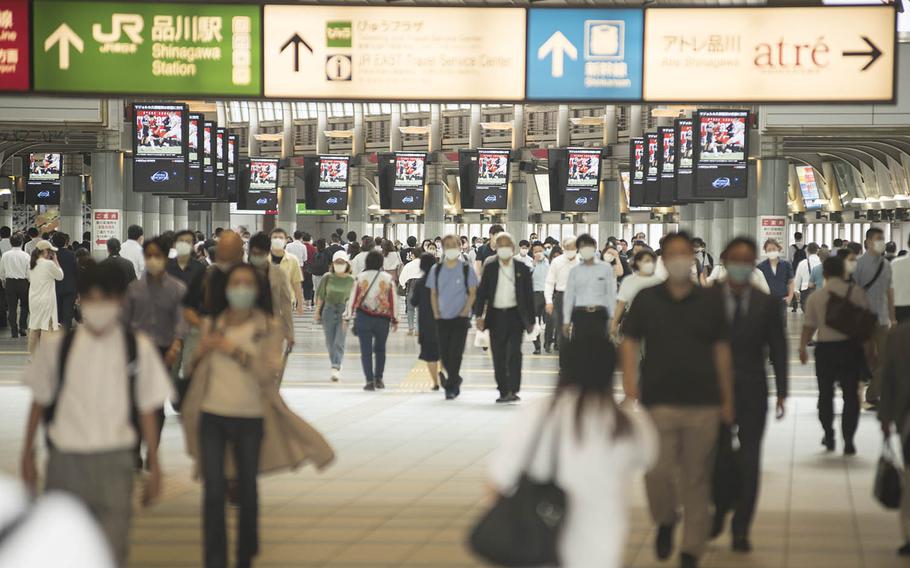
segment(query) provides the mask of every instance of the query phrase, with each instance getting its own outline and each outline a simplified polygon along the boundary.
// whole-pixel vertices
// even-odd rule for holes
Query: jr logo
[[[102,45],[102,52],[135,52],[135,46],[143,43],[142,33],[144,26],[144,22],[142,16],[138,14],[128,14],[114,13],[111,17],[111,29],[109,33],[104,32],[100,23],[92,24],[92,37]],[[120,40],[123,35],[127,37],[132,46],[120,44]]]

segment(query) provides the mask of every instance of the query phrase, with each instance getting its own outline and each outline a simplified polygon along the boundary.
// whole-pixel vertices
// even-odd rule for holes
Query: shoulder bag
[[[842,297],[830,292],[826,308],[825,321],[826,325],[852,339],[866,341],[873,335],[878,321],[876,314],[854,303],[850,299],[854,284],[851,283],[848,288],[846,294]]]
[[[897,460],[891,445],[890,436],[885,435],[882,450],[877,466],[874,484],[874,495],[877,501],[886,509],[899,509],[903,489],[902,484],[902,475],[896,464]]]
[[[352,315],[354,319],[351,330],[353,335],[356,336],[358,335],[356,324],[356,314],[360,307],[365,297],[367,296],[379,277],[382,272],[383,271],[379,270],[364,293],[360,298],[358,302],[352,307]],[[356,281],[355,286],[356,288]]]
[[[480,557],[494,565],[516,567],[549,566],[559,566],[558,542],[567,511],[567,500],[565,492],[555,481],[558,468],[560,432],[559,428],[555,429],[553,446],[552,467],[549,480],[540,482],[530,478],[527,472],[537,452],[545,425],[553,413],[552,409],[543,418],[537,432],[537,437],[525,462],[524,470],[518,481],[516,489],[511,496],[500,496],[492,508],[482,517],[474,528],[469,538],[470,547]]]

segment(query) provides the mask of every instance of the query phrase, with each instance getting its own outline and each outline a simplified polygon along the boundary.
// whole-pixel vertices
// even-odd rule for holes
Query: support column
[[[230,216],[230,208],[229,203],[212,203],[211,211],[208,215],[211,225],[210,232],[213,232],[217,228],[229,229],[231,227]]]
[[[639,137],[643,135],[642,116],[642,109],[641,105],[629,105],[629,129],[631,137]]]
[[[123,229],[125,234],[128,227],[132,225],[143,226],[143,194],[134,192],[132,185],[132,160],[123,159],[123,208],[124,212],[123,219]]]
[[[789,162],[783,158],[765,158],[756,160],[754,166],[750,166],[749,177],[749,197],[743,201],[749,209],[738,209],[738,215],[743,215],[744,219],[745,234],[757,239],[759,235],[759,217],[770,215],[788,217]],[[786,239],[790,238],[790,231],[786,226],[784,232]],[[789,245],[786,241],[780,244],[786,251]]]
[[[528,183],[522,179],[511,182],[509,190],[507,216],[507,229],[517,241],[528,237],[529,231],[529,206]]]
[[[163,196],[159,198],[159,231],[162,233],[175,230],[174,215],[174,200],[169,197]]]
[[[570,130],[569,109],[569,105],[559,105],[557,108],[556,135],[556,147],[567,147],[570,143]]]
[[[82,196],[83,178],[79,176],[64,175],[61,183],[60,206],[60,223],[61,231],[69,235],[72,241],[80,240],[83,232],[82,203]]]
[[[435,236],[444,236],[445,202],[445,186],[440,182],[432,182],[427,185],[424,215],[424,232],[425,238],[435,238]]]
[[[595,235],[598,241],[598,246],[602,248],[606,243],[607,238],[611,236],[618,236],[622,234],[620,201],[620,184],[618,180],[604,180],[601,185],[599,211],[598,214],[598,235]]]
[[[159,210],[159,197],[152,194],[143,194],[142,220],[145,236],[149,238],[159,235],[161,231],[160,227]],[[162,199],[168,199],[167,197]]]
[[[188,202],[184,199],[173,199],[173,219],[174,229],[178,231],[188,229],[194,229],[189,225],[188,210]]]
[[[126,227],[123,220],[124,202],[124,196],[125,160],[120,152],[105,151],[92,153],[92,203],[93,209],[108,209],[120,211],[121,217],[121,233],[118,237],[121,241]],[[96,235],[92,234],[93,256],[97,259],[102,259],[107,256],[106,243],[99,243]]]
[[[470,109],[469,130],[469,148],[474,149],[479,148],[482,144],[482,130],[480,125],[482,118],[481,105],[477,104],[472,104]]]
[[[401,122],[401,104],[391,104],[391,109],[389,129],[389,135],[390,145],[389,150],[393,152],[400,151],[402,148],[402,135],[400,130]]]
[[[279,192],[278,214],[277,225],[286,231],[290,237],[297,229],[297,220],[296,209],[298,196],[295,176],[291,175],[291,179]],[[293,119],[291,103],[283,102],[283,122],[281,159],[290,159],[294,154],[294,138]]]
[[[351,186],[348,212],[348,230],[356,232],[359,236],[367,233],[368,210],[367,195],[369,188],[361,183],[357,183]]]

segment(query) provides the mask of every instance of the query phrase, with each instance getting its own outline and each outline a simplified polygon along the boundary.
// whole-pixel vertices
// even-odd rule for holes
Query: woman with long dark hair
[[[657,432],[644,410],[635,411],[618,407],[613,396],[613,373],[616,361],[615,350],[606,336],[584,335],[575,337],[563,345],[566,353],[556,392],[552,397],[529,406],[504,434],[502,444],[493,457],[490,472],[491,487],[499,494],[510,494],[524,473],[539,481],[553,481],[567,493],[567,514],[559,540],[560,565],[569,568],[619,568],[622,563],[628,527],[628,485],[633,476],[655,463],[657,455]]]
[[[426,285],[430,270],[436,263],[436,257],[428,253],[420,255],[420,267],[422,275],[413,285],[414,291],[409,303],[418,309],[418,342],[420,346],[419,359],[425,362],[431,379],[434,391],[439,391],[439,378],[440,345],[437,326],[431,302],[432,292]]]

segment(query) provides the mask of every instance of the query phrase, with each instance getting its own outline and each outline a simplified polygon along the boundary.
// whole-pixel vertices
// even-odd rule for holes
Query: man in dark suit
[[[132,262],[120,256],[121,242],[115,238],[110,238],[106,244],[109,256],[101,262],[115,265],[124,275],[128,284],[137,279],[135,268]]]
[[[524,263],[513,260],[516,247],[515,241],[508,233],[500,232],[495,238],[497,261],[488,263],[484,267],[474,307],[478,330],[489,328],[491,349],[494,365],[494,372],[500,395],[496,403],[518,402],[521,381],[523,331],[533,331],[535,320],[532,279],[530,270]]]
[[[71,330],[74,317],[76,293],[76,280],[77,266],[75,253],[68,248],[70,238],[66,233],[58,232],[52,236],[52,245],[58,249],[57,258],[64,275],[63,279],[55,283],[56,287],[58,320],[65,330]]]
[[[751,548],[749,533],[759,492],[761,447],[765,428],[769,394],[766,362],[769,356],[774,369],[776,385],[776,416],[783,419],[788,388],[788,362],[786,336],[779,298],[773,297],[751,286],[750,280],[757,260],[757,244],[749,238],[739,237],[729,243],[722,256],[727,275],[722,287],[731,332],[730,336],[733,361],[737,435],[739,442],[739,449],[736,455],[739,482],[734,503],[716,503],[712,537],[718,536],[723,530],[727,513],[733,510],[732,531],[734,552],[749,552]]]

